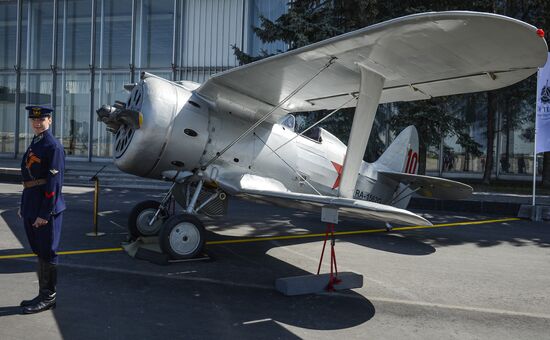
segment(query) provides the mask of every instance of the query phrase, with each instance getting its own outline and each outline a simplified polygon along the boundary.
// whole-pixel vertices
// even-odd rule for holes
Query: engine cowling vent
[[[115,147],[114,154],[115,158],[119,158],[123,155],[131,141],[134,134],[134,129],[128,126],[122,125],[116,133],[115,136],[114,149]]]
[[[142,86],[135,86],[132,91],[128,99],[126,108],[136,110],[141,110],[142,102]]]
[[[115,134],[114,149],[114,155],[116,159],[120,158],[124,154],[128,147],[131,141],[135,131],[133,127],[124,124],[120,126],[120,127]],[[141,111],[142,104],[143,98],[143,89],[141,85],[137,85],[133,87],[133,88],[126,103],[126,109],[132,110]],[[123,105],[125,103],[119,103]]]
[[[189,136],[192,137],[197,137],[198,135],[198,134],[195,130],[187,128],[185,130],[184,128],[184,133]]]

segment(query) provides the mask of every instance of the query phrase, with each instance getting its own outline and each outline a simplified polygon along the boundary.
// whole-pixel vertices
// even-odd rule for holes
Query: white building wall
[[[181,77],[183,79],[201,82],[207,79],[210,75],[240,65],[231,46],[235,45],[245,52],[257,55],[262,48],[272,52],[286,49],[283,43],[264,44],[253,34],[252,26],[259,26],[259,14],[274,20],[286,11],[288,0],[186,0],[183,5],[182,14],[181,42],[179,50],[180,54],[180,64],[182,68]]]
[[[183,35],[182,43],[183,65],[189,67],[230,67],[237,66],[238,64],[230,45],[235,45],[242,47],[242,39],[244,0],[187,0],[185,3]]]

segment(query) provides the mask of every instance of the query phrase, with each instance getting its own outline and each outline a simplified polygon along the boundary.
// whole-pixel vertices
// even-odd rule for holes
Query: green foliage
[[[448,105],[446,96],[420,102],[413,102],[397,103],[400,113],[391,117],[389,123],[392,129],[396,132],[400,131],[409,125],[415,125],[419,134],[420,143],[429,146],[439,146],[442,136],[456,136],[458,139],[458,143],[476,155],[480,155],[479,149],[480,145],[471,139],[467,133],[468,122],[462,118],[458,117],[454,114],[447,111]]]

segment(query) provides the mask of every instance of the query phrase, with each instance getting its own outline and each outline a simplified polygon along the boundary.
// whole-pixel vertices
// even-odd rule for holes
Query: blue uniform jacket
[[[28,181],[41,179],[45,179],[46,183],[42,185],[38,185],[28,189],[24,189],[21,201],[21,213],[23,217],[35,219],[37,216],[49,221],[51,215],[55,215],[67,209],[62,194],[63,177],[65,168],[65,155],[63,147],[59,141],[54,137],[48,129],[42,133],[41,137],[35,137],[28,148],[23,157],[21,165],[21,170],[23,181]]]

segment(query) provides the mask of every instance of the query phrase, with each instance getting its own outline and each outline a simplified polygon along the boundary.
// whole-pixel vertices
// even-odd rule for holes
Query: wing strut
[[[411,184],[409,183],[398,193],[397,193],[389,204],[393,206],[404,199],[412,195],[421,189],[422,189],[422,187],[418,187],[414,189],[411,189],[409,193],[405,193],[405,191],[411,187]]]
[[[353,198],[353,191],[354,191],[360,167],[366,148],[383,87],[385,78],[379,74],[363,65],[358,63],[361,73],[361,79],[358,103],[355,112],[343,167],[339,191],[339,196],[346,198]]]

